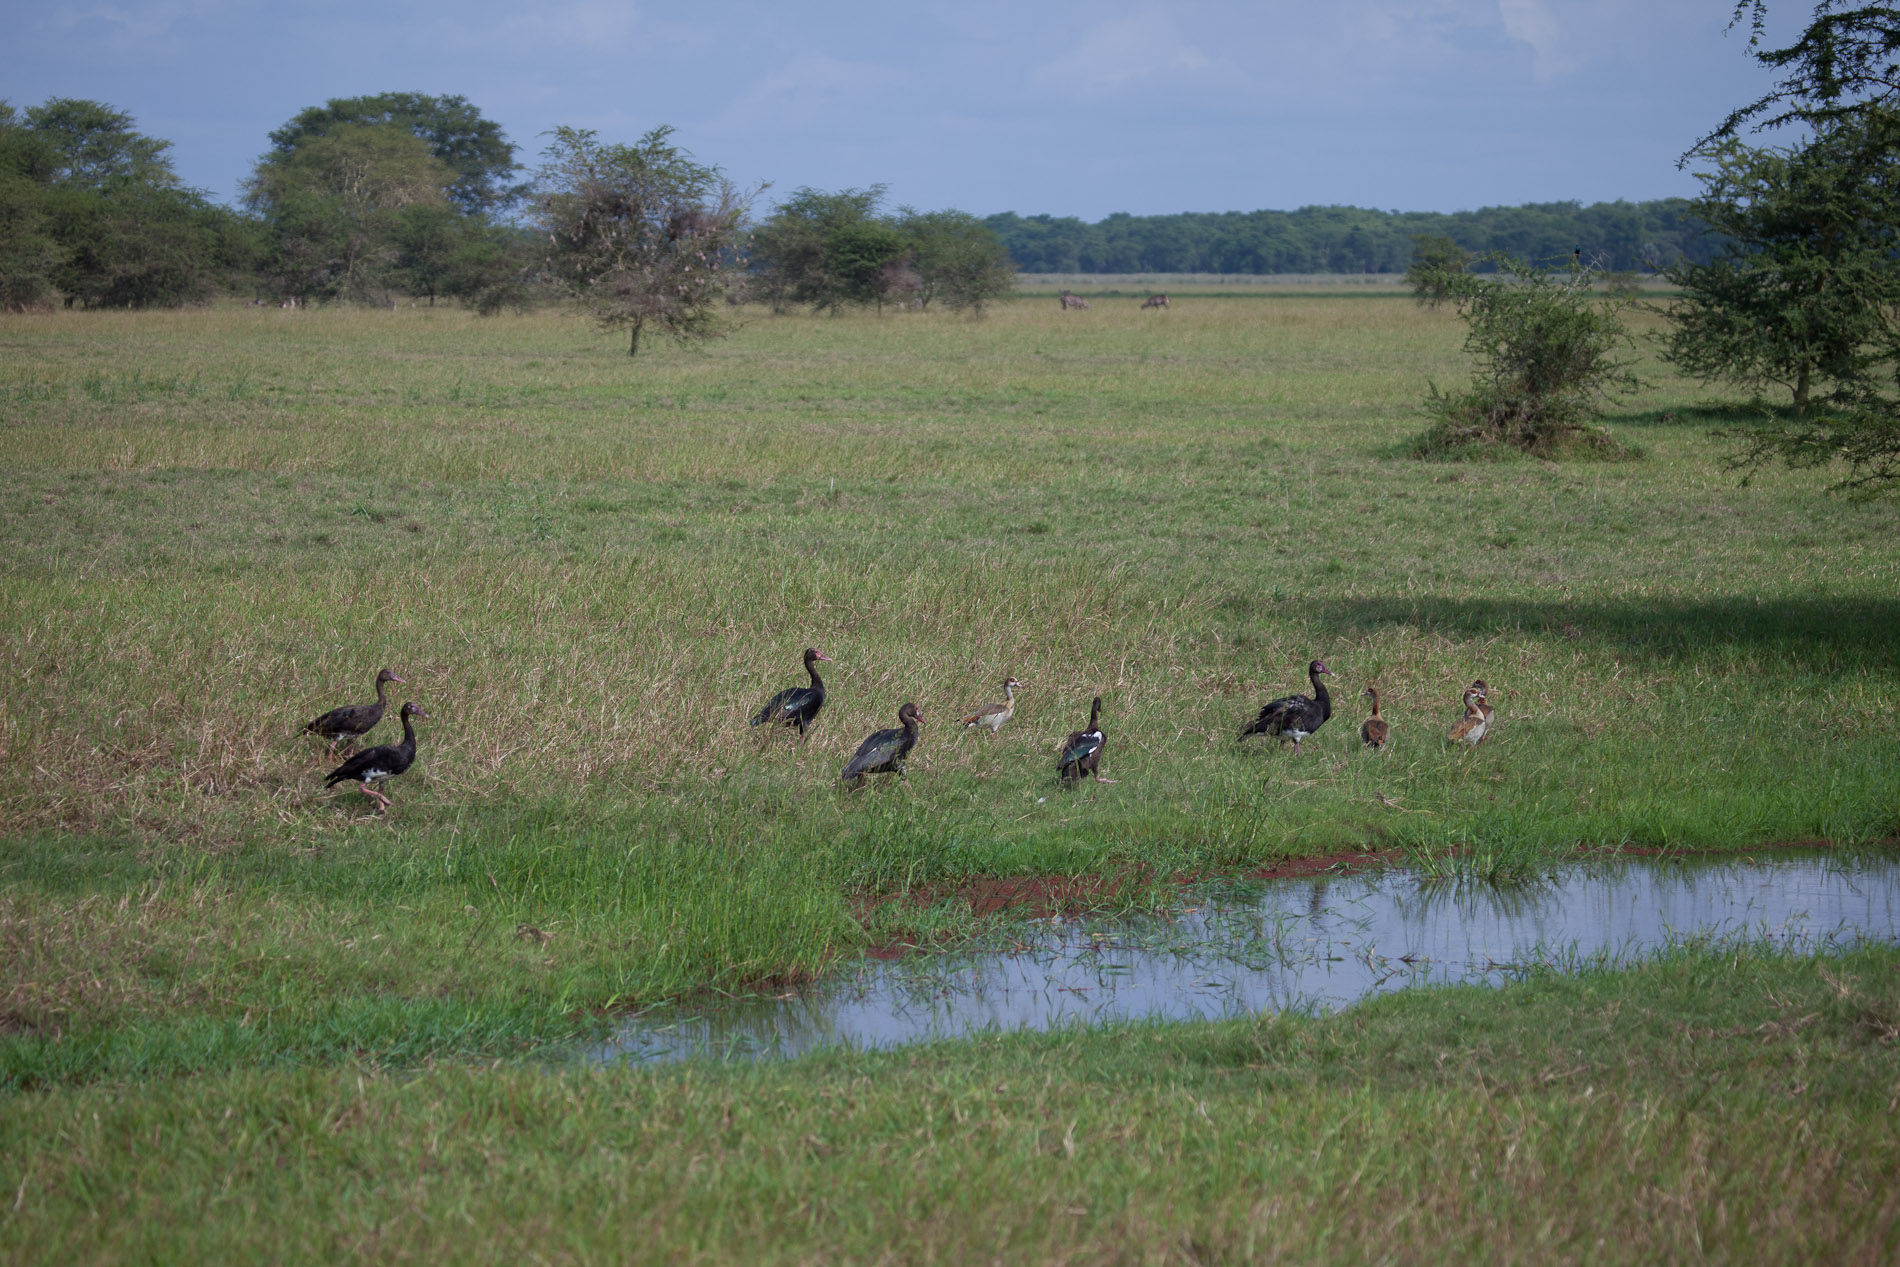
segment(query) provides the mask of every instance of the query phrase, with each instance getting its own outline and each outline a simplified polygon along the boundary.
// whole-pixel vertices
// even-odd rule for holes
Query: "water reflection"
[[[1040,923],[1009,950],[976,955],[869,962],[783,997],[743,1000],[695,1012],[655,1009],[632,1019],[593,1055],[603,1061],[648,1062],[707,1055],[719,1058],[791,1057],[825,1046],[884,1047],[981,1033],[1141,1018],[1197,1019],[1296,1009],[1337,1009],[1372,994],[1424,983],[1494,981],[1527,963],[1628,956],[1686,937],[1743,938],[1810,944],[1830,939],[1891,941],[1900,935],[1900,856],[1874,854],[1849,857],[1806,851],[1741,859],[1642,861],[1579,868],[1544,881],[1507,887],[1429,883],[1403,872],[1228,886],[1170,919]]]

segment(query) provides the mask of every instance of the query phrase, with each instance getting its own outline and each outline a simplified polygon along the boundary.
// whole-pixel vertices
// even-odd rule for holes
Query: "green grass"
[[[12,1099],[0,1123],[0,1253],[13,1261],[982,1262],[1885,1262],[1900,1251],[1894,1043],[1900,1032],[1900,953],[1888,948],[1813,956],[1750,947],[1689,945],[1623,971],[1540,972],[1504,989],[1454,988],[1389,995],[1341,1015],[1005,1036],[877,1054],[838,1052],[790,1065],[691,1065],[652,1071],[457,1065],[396,1073],[370,1064],[74,1088]]]
[[[1897,507],[1825,498],[1826,472],[1771,472],[1740,488],[1706,429],[1731,411],[1663,370],[1607,424],[1646,457],[1631,463],[1419,463],[1400,456],[1428,383],[1460,379],[1462,326],[1401,298],[1309,296],[1068,314],[1025,300],[988,317],[750,318],[737,337],[700,353],[659,346],[632,360],[580,320],[432,310],[85,314],[0,320],[0,1065],[15,1088],[209,1068],[506,1054],[589,1030],[605,1008],[816,972],[904,919],[875,897],[987,875],[1202,873],[1339,850],[1400,848],[1430,868],[1517,875],[1590,847],[1745,847],[1790,838],[1871,839],[1895,833]],[[386,820],[354,792],[322,792],[323,753],[295,731],[333,704],[358,700],[384,665],[428,708],[417,768],[395,784]],[[1338,670],[1340,715],[1300,757],[1232,740],[1261,701],[1297,688],[1314,655]],[[809,742],[764,742],[744,721],[814,643],[833,656],[830,705]],[[835,777],[858,741],[910,698],[929,719],[907,783],[844,796]],[[1053,748],[1104,694],[1108,785],[1056,793]],[[1493,739],[1471,754],[1444,747],[1462,684],[1482,675],[1500,712]],[[958,735],[950,721],[1013,673],[1029,684],[1002,735]],[[1357,690],[1379,683],[1396,740],[1384,756],[1357,751]]]

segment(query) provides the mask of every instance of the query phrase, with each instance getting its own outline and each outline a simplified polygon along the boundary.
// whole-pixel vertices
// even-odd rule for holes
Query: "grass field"
[[[33,1131],[109,1100],[161,1137],[229,1099],[329,1105],[366,1066],[391,1105],[425,1085],[375,1071],[514,1054],[589,1031],[614,1006],[809,974],[873,941],[966,929],[968,910],[874,900],[989,875],[1132,874],[1117,900],[1151,901],[1169,876],[1359,848],[1400,849],[1424,867],[1509,876],[1590,847],[1741,847],[1790,838],[1865,840],[1895,833],[1899,507],[1826,498],[1826,473],[1768,472],[1741,488],[1707,430],[1736,412],[1662,370],[1608,421],[1640,461],[1437,465],[1401,457],[1427,383],[1461,379],[1460,324],[1393,296],[1298,294],[1143,311],[1008,303],[989,316],[765,317],[703,353],[658,346],[634,360],[578,320],[433,310],[96,314],[0,319],[0,1074]],[[323,752],[296,729],[331,705],[364,699],[383,665],[428,709],[417,761],[382,818],[355,792],[322,792]],[[1234,744],[1237,727],[1317,656],[1333,667],[1340,714],[1300,755]],[[642,1074],[598,1085],[517,1071],[492,1084],[465,1073],[440,1103],[458,1149],[512,1096],[668,1095]],[[830,704],[808,742],[764,741],[745,719],[775,688],[796,682],[805,645],[831,654]],[[838,768],[907,699],[928,718],[907,782],[843,795]],[[1053,749],[1103,694],[1110,784],[1057,793]],[[1489,680],[1497,733],[1473,754],[1445,749],[1462,683]],[[951,721],[1013,673],[1029,685],[1001,735],[958,734]],[[1396,743],[1382,756],[1358,752],[1359,688],[1380,685]],[[1253,1214],[1238,1195],[1217,1222],[1227,1257]],[[761,1073],[706,1075],[709,1097],[743,1095]],[[1131,1246],[1175,1226],[1146,1205]],[[1235,1041],[1198,1028],[1163,1044]]]
[[[1341,1016],[1013,1036],[882,1054],[839,1053],[784,1066],[705,1066],[615,1073],[459,1066],[404,1074],[357,1066],[176,1080],[137,1095],[109,1085],[14,1099],[0,1118],[0,1251],[15,1261],[986,1263],[1424,1263],[1889,1262],[1900,1249],[1894,1036],[1900,1029],[1900,957],[1887,950],[1824,959],[1686,948],[1633,972],[1546,976],[1497,991],[1474,988],[1390,996]]]

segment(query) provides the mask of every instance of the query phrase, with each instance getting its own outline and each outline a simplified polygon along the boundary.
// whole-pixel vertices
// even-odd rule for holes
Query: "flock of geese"
[[[1242,742],[1257,734],[1291,742],[1297,754],[1302,741],[1313,736],[1332,715],[1332,701],[1323,679],[1333,672],[1316,659],[1307,668],[1313,695],[1292,694],[1270,701],[1238,734]],[[383,813],[391,802],[375,785],[399,776],[412,765],[417,751],[413,721],[427,715],[416,703],[406,701],[398,711],[404,732],[401,742],[370,747],[351,755],[325,777],[325,787],[356,781]],[[897,712],[898,726],[868,735],[840,773],[846,788],[862,788],[870,774],[893,773],[905,778],[905,762],[918,741],[923,715],[914,702],[905,702]],[[826,702],[826,687],[815,665],[832,660],[814,648],[807,648],[802,659],[810,682],[779,690],[750,718],[750,725],[789,729],[804,737]],[[405,681],[385,668],[376,675],[374,702],[338,707],[308,722],[303,731],[329,740],[332,756],[340,743],[347,750],[379,724],[387,709],[387,683]],[[1056,764],[1059,782],[1065,786],[1093,776],[1100,782],[1113,782],[1099,773],[1106,738],[1101,728],[1102,697],[1093,697],[1087,727],[1068,733]],[[1475,748],[1488,734],[1494,710],[1488,703],[1488,685],[1480,678],[1463,690],[1464,718],[1450,731],[1449,740]],[[1013,717],[1021,682],[1012,675],[1003,682],[1004,701],[975,709],[958,720],[962,729],[985,727],[994,735]],[[1371,712],[1361,725],[1360,736],[1365,747],[1382,751],[1391,738],[1391,727],[1381,714],[1378,688],[1368,685],[1361,694],[1371,699]]]

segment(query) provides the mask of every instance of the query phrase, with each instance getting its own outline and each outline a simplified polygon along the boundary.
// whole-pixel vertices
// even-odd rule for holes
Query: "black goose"
[[[1315,660],[1309,663],[1309,677],[1314,689],[1314,697],[1296,694],[1276,699],[1263,706],[1255,720],[1241,730],[1239,738],[1243,741],[1256,733],[1292,741],[1297,753],[1301,741],[1317,732],[1332,713],[1330,697],[1321,677],[1332,673],[1321,661]]]
[[[1099,765],[1106,737],[1098,725],[1103,703],[1099,695],[1093,698],[1089,722],[1085,729],[1070,733],[1065,741],[1058,765],[1059,778],[1064,784],[1076,782],[1092,774],[1100,781]]]
[[[816,662],[832,660],[814,648],[807,648],[802,659],[810,678],[809,685],[785,688],[776,694],[751,718],[750,725],[755,727],[767,723],[793,726],[802,737],[817,718],[826,698],[825,686],[814,666]]]
[[[1376,687],[1369,686],[1361,693],[1372,698],[1372,710],[1370,716],[1362,723],[1361,732],[1362,740],[1365,745],[1376,750],[1381,750],[1389,739],[1390,729],[1386,720],[1381,717],[1379,695]]]
[[[894,773],[907,777],[904,762],[918,740],[922,716],[915,704],[906,702],[898,711],[900,728],[880,730],[865,739],[853,757],[843,769],[841,777],[848,787],[861,787],[867,775],[877,773]]]
[[[399,743],[375,746],[358,753],[329,774],[325,781],[326,788],[345,781],[361,782],[363,792],[379,803],[379,812],[386,811],[391,802],[373,787],[375,783],[395,777],[405,772],[415,760],[416,738],[411,718],[426,718],[426,713],[412,701],[401,706],[399,714],[403,727],[403,739]]]
[[[333,754],[338,743],[345,741],[352,745],[379,723],[386,710],[386,684],[390,682],[404,683],[404,679],[385,668],[375,677],[376,700],[370,703],[338,707],[309,722],[304,728],[305,733],[311,733],[330,740],[330,750]]]

